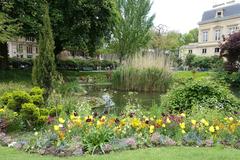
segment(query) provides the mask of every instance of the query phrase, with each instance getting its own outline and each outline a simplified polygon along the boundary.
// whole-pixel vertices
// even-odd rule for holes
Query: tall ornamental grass
[[[172,75],[170,69],[170,61],[165,57],[161,55],[147,54],[143,55],[140,55],[142,56],[137,55],[132,58],[125,61],[122,66],[117,69],[117,70],[113,72],[112,79],[114,89],[129,91],[134,91],[155,92],[166,92],[166,91],[169,87],[169,86],[172,81]]]

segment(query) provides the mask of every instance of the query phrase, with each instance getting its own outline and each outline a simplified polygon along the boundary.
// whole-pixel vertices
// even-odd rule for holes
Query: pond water
[[[121,91],[113,90],[111,85],[85,85],[84,87],[88,93],[87,96],[92,97],[97,97],[102,98],[102,96],[108,94],[115,105],[112,107],[111,108],[111,112],[113,112],[117,114],[123,111],[126,105],[129,101],[133,102],[134,104],[138,104],[142,107],[146,109],[151,107],[154,104],[159,104],[160,102],[160,93],[155,92],[153,93],[133,92]],[[105,106],[102,106],[102,107],[95,109],[97,111],[102,111]]]

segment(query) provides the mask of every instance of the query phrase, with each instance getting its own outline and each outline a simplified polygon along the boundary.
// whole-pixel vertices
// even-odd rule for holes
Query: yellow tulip
[[[234,120],[233,117],[229,117],[229,121],[232,122]]]
[[[58,120],[59,120],[59,122],[63,124],[65,121],[64,119],[60,117]]]
[[[152,125],[151,124],[149,131],[151,135],[154,131],[154,128],[156,128]]]
[[[0,109],[0,113],[5,111],[4,110],[4,109]]]
[[[75,118],[75,117],[72,113],[70,116],[71,121],[72,120],[76,119]]]
[[[202,123],[206,126],[209,126],[208,120],[207,122],[205,119],[202,119],[201,122]]]
[[[167,123],[171,123],[171,121],[168,117],[166,120]]]
[[[213,126],[212,125],[209,129],[210,132],[213,133],[215,132],[215,130]]]
[[[195,120],[191,120],[192,125],[194,125],[195,126],[197,121]]]
[[[59,125],[54,125],[54,129],[55,131],[59,131],[60,128]]]
[[[162,127],[165,128],[167,126],[164,124],[162,124]]]
[[[185,123],[181,123],[179,124],[181,129],[185,129]]]
[[[220,129],[219,126],[215,126],[215,130],[218,131]]]
[[[185,113],[181,113],[180,116],[185,117],[186,117],[186,114]]]

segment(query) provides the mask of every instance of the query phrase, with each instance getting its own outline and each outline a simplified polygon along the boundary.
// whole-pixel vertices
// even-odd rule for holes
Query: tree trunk
[[[8,67],[8,46],[7,42],[5,43],[0,43],[0,69],[7,69]]]
[[[61,53],[62,50],[63,52],[63,49],[61,41],[57,38],[55,38],[55,46],[54,50],[55,56],[56,56]]]

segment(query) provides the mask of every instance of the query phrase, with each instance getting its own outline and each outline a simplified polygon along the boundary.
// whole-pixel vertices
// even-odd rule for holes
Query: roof
[[[217,19],[218,20],[224,19],[236,16],[240,16],[240,3],[235,3],[237,4],[232,5],[219,8],[213,9],[214,10],[205,11],[203,14],[202,19],[200,23],[208,22],[213,21]],[[223,17],[217,18],[216,17],[216,12],[220,10],[220,11],[223,10]]]

